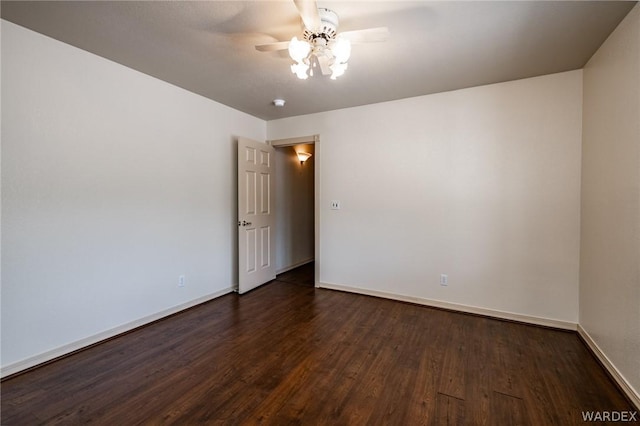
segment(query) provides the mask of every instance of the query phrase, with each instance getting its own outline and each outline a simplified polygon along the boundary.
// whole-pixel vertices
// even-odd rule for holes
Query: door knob
[[[238,226],[249,226],[253,223],[244,220],[242,221],[238,221]]]

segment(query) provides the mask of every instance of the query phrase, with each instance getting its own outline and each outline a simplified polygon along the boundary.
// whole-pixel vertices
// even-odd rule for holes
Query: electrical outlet
[[[444,274],[441,274],[440,277],[440,285],[443,286],[447,286],[448,284],[448,275]]]
[[[339,200],[332,200],[330,205],[332,210],[339,210],[341,208],[341,204]]]
[[[184,287],[185,285],[185,275],[181,275],[179,276],[178,285],[180,287]]]

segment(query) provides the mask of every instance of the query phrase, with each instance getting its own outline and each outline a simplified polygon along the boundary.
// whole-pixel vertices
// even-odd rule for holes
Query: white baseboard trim
[[[276,271],[276,275],[279,274],[289,271],[314,261],[314,257],[311,257],[311,258],[298,262],[292,265],[288,266]]]
[[[582,326],[578,325],[577,331],[582,338],[586,343],[590,349],[613,378],[627,396],[640,412],[640,393],[635,389],[631,385],[609,359],[589,334]]]
[[[487,316],[497,318],[561,329],[575,331],[578,324],[570,322],[526,315],[460,304],[418,297],[403,295],[356,287],[320,282],[317,287],[372,296],[412,303],[433,307]]]
[[[396,294],[361,288],[328,283],[318,282],[315,287],[354,293],[429,306],[505,319],[562,329],[577,331],[591,350],[634,404],[640,411],[640,393],[633,388],[585,330],[579,324],[482,308],[430,299]],[[219,297],[234,291],[233,286],[219,291],[164,310],[128,323],[26,359],[5,366],[0,369],[0,377],[3,378],[108,339],[192,307]],[[312,259],[295,265],[278,273],[285,272],[312,261]]]
[[[230,287],[216,292],[164,310],[105,331],[62,346],[8,365],[4,366],[0,369],[0,379],[8,376],[79,350],[126,332],[195,306],[232,292],[234,289]]]

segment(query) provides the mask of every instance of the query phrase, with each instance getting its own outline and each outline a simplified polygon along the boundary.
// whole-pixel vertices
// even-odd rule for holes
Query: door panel
[[[274,179],[274,167],[273,162],[275,149],[267,144],[240,138],[238,144],[238,212],[239,270],[239,293],[244,293],[275,278],[275,266],[274,257],[275,248]]]

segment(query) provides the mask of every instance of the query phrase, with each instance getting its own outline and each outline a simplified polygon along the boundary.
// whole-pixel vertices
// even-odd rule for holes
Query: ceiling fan
[[[289,41],[270,43],[255,46],[258,51],[265,52],[281,50],[288,50],[290,56],[295,62],[291,67],[292,72],[300,79],[306,79],[313,74],[314,68],[319,68],[322,75],[331,75],[332,80],[344,74],[351,51],[351,43],[372,42],[385,41],[389,34],[388,27],[381,27],[337,33],[339,22],[338,16],[334,11],[324,8],[318,8],[315,0],[293,0],[301,17],[304,28],[303,34],[300,40],[295,36]]]

